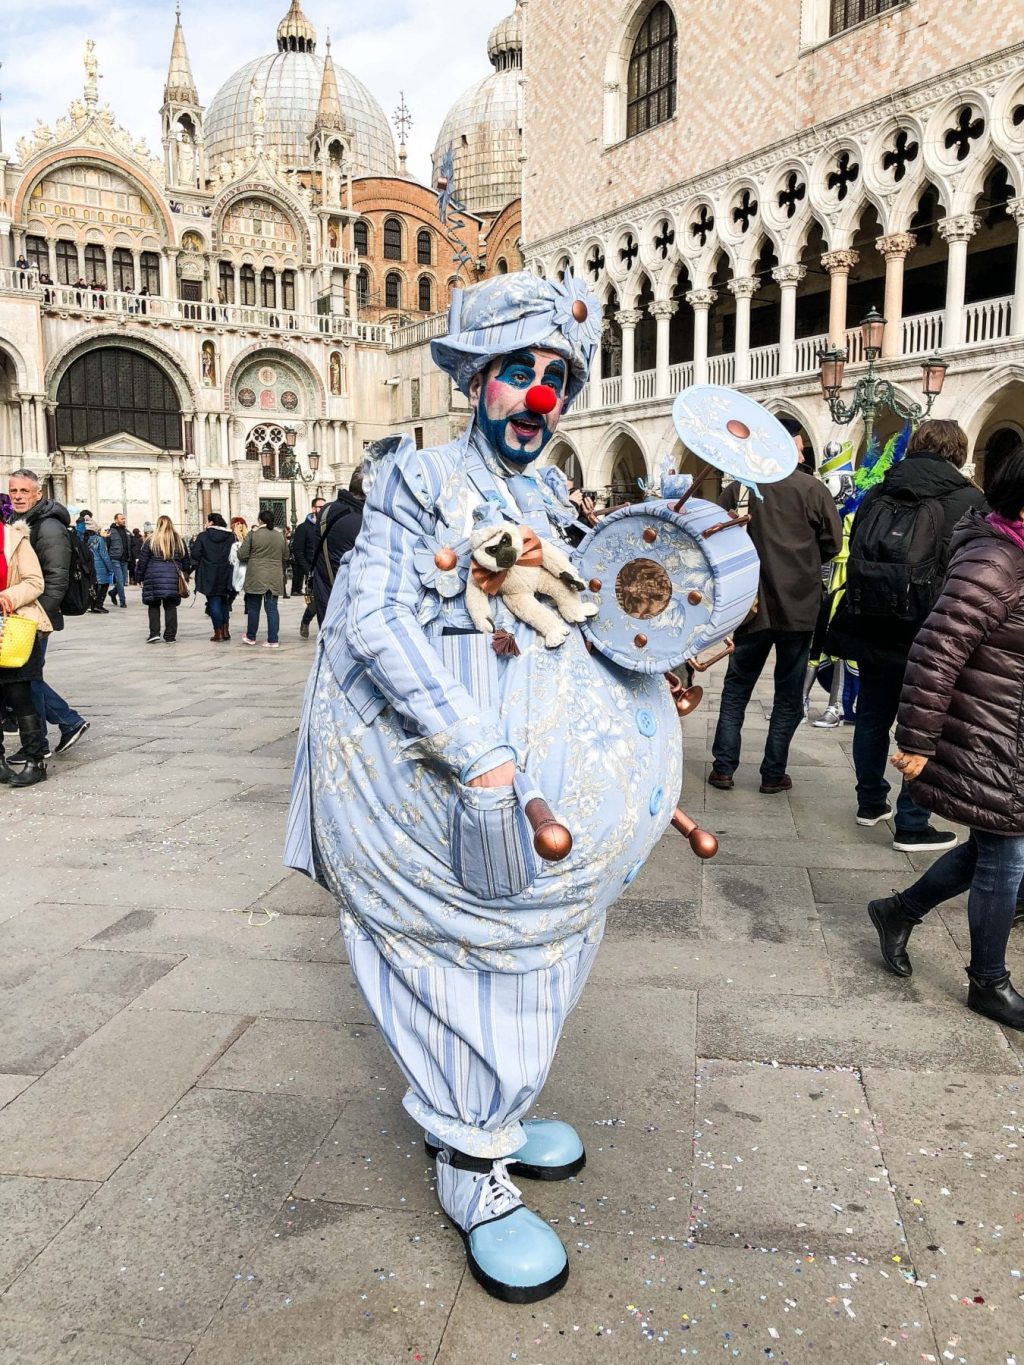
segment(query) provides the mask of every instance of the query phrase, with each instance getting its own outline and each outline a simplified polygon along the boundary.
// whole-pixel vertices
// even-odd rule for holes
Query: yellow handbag
[[[28,661],[32,652],[37,632],[37,622],[16,614],[12,614],[4,618],[0,614],[0,669],[15,669],[24,666]]]

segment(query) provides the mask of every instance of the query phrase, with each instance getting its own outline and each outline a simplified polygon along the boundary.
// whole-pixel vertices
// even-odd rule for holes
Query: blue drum
[[[693,497],[676,513],[674,501],[650,501],[622,508],[606,516],[579,546],[574,559],[581,575],[589,584],[584,596],[598,605],[600,611],[581,627],[595,649],[620,666],[633,671],[652,674],[672,670],[731,633],[747,617],[758,589],[759,559],[744,527],[713,503]]]

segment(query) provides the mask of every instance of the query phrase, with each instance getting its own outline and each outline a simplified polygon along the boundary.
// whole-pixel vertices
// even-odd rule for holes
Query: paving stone
[[[214,1011],[227,1014],[357,1023],[368,1022],[367,1010],[347,967],[332,964],[237,960],[227,972],[219,959],[187,959],[168,974],[168,979],[141,995],[135,1003],[138,1008]],[[117,957],[121,954],[93,954],[99,957]]]
[[[237,874],[212,870],[176,872],[153,866],[152,855],[131,859],[117,856],[116,851],[107,862],[79,871],[47,888],[47,900],[54,903],[137,908],[142,901],[146,908],[167,909],[231,910],[250,903],[274,884],[276,878],[246,875],[244,879]]]
[[[270,1223],[334,1116],[334,1104],[291,1097],[208,1090],[192,1092],[170,1113],[0,1299],[0,1315],[51,1327],[86,1329],[191,1341],[202,1332],[229,1292],[246,1255]]]
[[[168,912],[134,910],[91,938],[88,947],[104,950],[171,953],[189,956],[245,960],[260,959],[306,961],[314,957],[322,961],[342,962],[346,961],[342,937],[335,926],[321,917],[284,917],[268,920],[258,911],[233,912],[192,910]]]
[[[152,954],[102,954],[77,950],[32,975],[26,982],[0,994],[0,1071],[37,1074],[56,1063],[176,965],[177,958]]]
[[[7,965],[12,965],[23,959],[37,966],[51,961],[80,946],[120,917],[122,912],[113,907],[40,904],[28,908],[0,924],[0,956]]]
[[[805,1068],[707,1060],[699,1064],[696,1093],[693,1217],[694,1233],[701,1241],[763,1245],[822,1254],[888,1254],[902,1247],[900,1220],[859,1075],[851,1069]],[[771,1187],[771,1200],[762,1202],[762,1192]]]
[[[259,1091],[341,1101],[375,1091],[385,1078],[391,1082],[398,1072],[374,1024],[348,1025],[262,1018],[255,1021],[204,1073],[196,1084],[205,1087]]]
[[[619,944],[614,933],[599,955],[591,979],[595,989],[612,987],[629,993],[636,985],[696,989],[707,987],[735,988],[754,995],[783,996],[832,995],[833,983],[824,941],[801,943],[748,942],[715,938],[702,931],[696,938],[689,936],[629,939],[628,955],[616,950]]]
[[[608,910],[605,941],[640,940],[663,937],[680,938],[695,938],[700,932],[699,919],[700,909],[699,900],[684,901],[676,900],[663,901],[622,898]]]
[[[770,869],[735,865],[705,866],[701,922],[704,935],[747,943],[796,944],[821,946],[820,927],[806,872],[802,869]]]
[[[964,960],[943,922],[937,915],[930,915],[920,927],[914,929],[909,948],[914,970],[911,979],[900,979],[886,969],[881,958],[877,933],[862,904],[847,905],[819,905],[818,910],[834,982],[841,997],[847,999],[876,997],[889,1002],[895,995],[905,1003],[951,1005],[965,1000],[967,983]]]
[[[0,1179],[0,1291],[6,1288],[79,1210],[98,1188],[97,1184],[85,1181],[33,1179],[4,1175]]]
[[[105,1332],[73,1329],[64,1331],[11,1322],[0,1318],[0,1365],[184,1365],[192,1350],[192,1343],[112,1336]]]
[[[798,838],[790,840],[746,840],[730,852],[730,861],[738,863],[783,867],[823,868],[874,871],[883,885],[892,885],[892,876],[896,875],[898,883],[909,884],[914,874],[907,856],[892,849],[890,843],[863,843],[849,844],[821,839],[813,841]]]
[[[913,1003],[903,1003],[896,989],[890,1002],[882,998],[833,1002],[793,995],[777,1003],[747,993],[710,988],[700,991],[698,1018],[698,1054],[708,1058],[786,1062],[805,1065],[946,1069],[953,1065],[998,1075],[1014,1069],[1013,1056],[999,1027],[961,1007],[918,1009]]]
[[[37,1076],[32,1075],[18,1075],[0,1075],[0,1108],[4,1107],[31,1085]]]
[[[248,1258],[241,1279],[190,1358],[190,1365],[254,1365],[254,1361],[284,1365],[310,1365],[314,1362],[342,1362],[346,1365],[400,1365],[435,1359],[466,1265],[460,1237],[435,1217],[339,1207],[290,1200],[257,1250]]]
[[[245,1023],[230,1016],[127,1010],[107,1023],[0,1113],[0,1171],[17,1174],[102,1180],[108,1177],[230,1042]]]
[[[331,894],[302,874],[291,872],[283,878],[278,879],[274,885],[251,902],[252,907],[271,909],[283,915],[316,915],[333,917],[336,921],[339,916],[338,903]]]

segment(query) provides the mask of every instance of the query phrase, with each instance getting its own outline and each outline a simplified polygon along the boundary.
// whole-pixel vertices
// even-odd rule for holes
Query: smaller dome
[[[300,0],[291,0],[290,9],[279,25],[277,31],[278,51],[315,52],[317,32],[302,10]]]
[[[488,41],[488,57],[497,70],[503,70],[512,67],[522,67],[523,38],[523,20],[521,7],[517,0],[514,12],[498,22],[491,31]]]

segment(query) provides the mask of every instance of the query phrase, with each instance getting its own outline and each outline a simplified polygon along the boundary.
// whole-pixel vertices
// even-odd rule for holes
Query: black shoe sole
[[[514,1169],[513,1175],[539,1181],[562,1181],[572,1177],[585,1167],[587,1159],[585,1152],[573,1162],[560,1167],[541,1167],[516,1161],[514,1157],[506,1158]],[[476,1170],[482,1174],[488,1173],[494,1162],[489,1159],[481,1159],[478,1164],[463,1154],[460,1161],[461,1168]],[[441,1148],[424,1140],[425,1151],[435,1160]]]
[[[1020,1031],[1024,1031],[1024,1019],[1019,1022],[1014,1022],[1000,1017],[993,1013],[991,1013],[975,1004],[968,1003],[968,1007],[971,1011],[996,1023],[1004,1027],[1011,1028]]]
[[[872,816],[861,816],[859,813],[856,817],[856,824],[860,827],[868,828],[877,826],[878,824],[889,821],[893,819],[894,813],[892,809],[887,809],[885,813]]]
[[[881,922],[880,917],[874,907],[869,905],[868,910],[869,916],[879,935],[879,947],[883,962],[889,971],[901,979],[909,979],[913,974],[912,964],[908,962],[908,971],[903,971],[896,967],[891,960],[885,953],[882,943],[884,928]]]
[[[569,1265],[568,1258],[560,1273],[548,1281],[535,1286],[514,1286],[495,1280],[484,1271],[475,1260],[469,1245],[469,1234],[458,1228],[463,1240],[466,1252],[468,1266],[474,1278],[489,1295],[504,1302],[516,1304],[529,1304],[551,1297],[564,1287],[569,1277]]]

